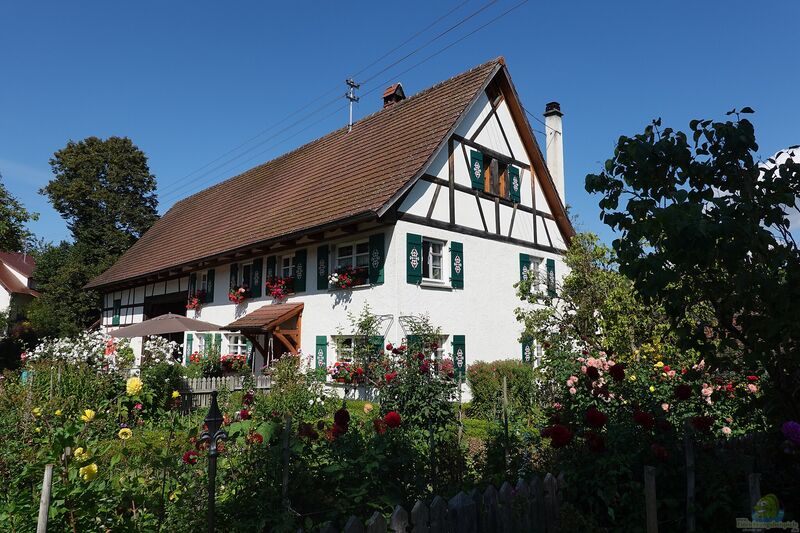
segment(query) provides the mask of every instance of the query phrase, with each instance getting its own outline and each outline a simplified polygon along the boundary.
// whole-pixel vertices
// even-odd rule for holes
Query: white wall
[[[10,306],[10,294],[4,287],[0,286],[0,313],[8,310]]]

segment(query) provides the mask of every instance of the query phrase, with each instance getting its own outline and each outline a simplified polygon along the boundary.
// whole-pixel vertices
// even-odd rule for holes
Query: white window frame
[[[532,291],[539,291],[542,285],[541,283],[542,279],[541,271],[541,267],[544,262],[544,259],[540,257],[532,256],[530,265],[528,269],[528,276],[529,278],[532,274],[534,277],[531,287]]]
[[[197,352],[203,354],[205,353],[205,336],[201,333],[194,333],[194,336],[197,341],[197,347],[193,347],[193,352]]]
[[[447,267],[448,262],[446,259],[445,249],[446,250],[448,241],[434,238],[423,237],[422,242],[422,250],[424,255],[426,242],[430,244],[437,244],[441,247],[439,255],[441,259],[440,268],[440,278],[429,277],[430,272],[426,272],[425,265],[432,269],[432,259],[434,255],[431,246],[428,247],[428,257],[423,259],[422,278],[423,284],[439,285],[443,285],[447,282],[449,271]]]
[[[280,264],[278,266],[280,274],[280,277],[284,278],[289,277],[293,277],[295,273],[295,257],[292,253],[292,255],[284,255],[279,257]],[[284,263],[285,260],[288,260],[289,265],[287,266]],[[286,274],[285,271],[288,267],[290,273]]]
[[[353,362],[353,346],[356,335],[334,335],[333,337],[336,354],[336,362]],[[348,341],[350,342],[349,348],[343,345]]]
[[[245,263],[240,263],[238,268],[237,277],[237,286],[242,287],[247,280],[247,287],[250,291],[253,288],[249,286],[252,279],[253,261]],[[245,267],[249,267],[250,273],[249,279],[245,280],[244,271],[245,271]]]
[[[247,340],[245,336],[241,334],[231,333],[233,334],[226,334],[226,340],[228,344],[228,354],[239,354],[243,355],[248,356],[249,354],[247,346]]]
[[[369,239],[360,239],[360,240],[345,242],[336,245],[334,264],[334,270],[344,267],[349,266],[353,268],[357,268],[361,267],[367,269],[369,268]],[[342,258],[349,258],[349,264],[340,264],[340,252],[342,248],[349,246],[352,248],[352,253]],[[357,253],[357,247],[362,244],[366,244],[366,251],[361,253]],[[364,265],[358,265],[358,258],[363,256],[364,260]]]
[[[200,281],[199,286],[195,289],[201,291],[204,293],[208,292],[207,291],[207,270],[200,275]]]

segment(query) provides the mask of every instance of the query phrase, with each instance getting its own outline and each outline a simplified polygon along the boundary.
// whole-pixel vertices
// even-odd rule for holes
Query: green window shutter
[[[237,285],[239,267],[238,263],[235,263],[230,265],[230,288],[232,288]]]
[[[547,291],[549,296],[556,296],[556,283],[555,264],[555,260],[551,259],[547,259],[546,263],[547,277]]]
[[[520,281],[527,280],[530,274],[531,264],[531,257],[527,254],[520,253],[519,258],[519,265]]]
[[[209,333],[205,334],[204,335],[204,351],[207,355],[209,353],[213,346],[213,335]]]
[[[218,353],[221,354],[222,352],[221,348],[222,340],[222,335],[218,333],[214,335],[214,345]]]
[[[422,339],[417,335],[408,335],[406,339],[407,348],[408,352],[414,354],[423,351]]]
[[[465,377],[467,364],[465,342],[465,335],[453,335],[452,347],[453,351],[454,374],[457,379],[461,380]]]
[[[371,284],[380,284],[384,282],[384,269],[385,257],[384,234],[382,233],[369,236],[369,280]]]
[[[275,255],[267,258],[266,277],[271,278],[276,276],[276,259]]]
[[[197,290],[197,273],[190,273],[188,280],[188,294],[189,298],[193,297]]]
[[[296,250],[294,259],[295,263],[294,288],[294,292],[301,292],[306,290],[307,267],[306,269],[307,249]]]
[[[530,340],[522,342],[521,346],[522,356],[522,362],[530,364],[533,362],[534,349],[533,342]]]
[[[113,307],[112,326],[116,326],[120,325],[121,305],[121,299],[117,299],[113,301]]]
[[[484,190],[484,173],[483,154],[480,152],[475,150],[471,150],[470,163],[470,176],[473,189]]]
[[[256,298],[262,295],[263,282],[262,278],[263,264],[263,258],[258,258],[253,261],[251,273],[251,281],[250,288],[252,297]]]
[[[328,267],[329,257],[329,245],[322,245],[317,248],[317,290],[328,290],[328,277],[329,271]]]
[[[407,255],[406,259],[407,267],[407,283],[414,284],[419,284],[422,280],[422,236],[408,233],[407,236]]]
[[[521,183],[519,169],[511,164],[508,168],[508,178],[509,182],[508,184],[510,192],[510,197],[511,201],[518,203],[520,202]]]
[[[187,333],[186,342],[185,359],[185,363],[187,366],[190,362],[190,357],[192,353],[193,340],[193,336],[191,333]]]
[[[383,353],[384,337],[379,335],[370,336],[368,340],[370,348],[372,352],[371,360],[378,360]]]
[[[327,369],[327,336],[316,336],[316,343],[315,360],[317,369]]]
[[[453,241],[450,246],[451,258],[451,287],[458,289],[464,289],[464,266],[463,245],[462,243]]]
[[[206,303],[212,303],[214,300],[214,292],[215,270],[210,268],[207,272],[207,278],[205,300]]]

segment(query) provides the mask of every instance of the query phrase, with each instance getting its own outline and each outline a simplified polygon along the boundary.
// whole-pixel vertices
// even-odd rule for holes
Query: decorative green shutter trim
[[[483,154],[480,152],[475,150],[471,150],[470,154],[470,175],[472,187],[475,189],[484,190],[484,175]]]
[[[555,264],[555,260],[551,259],[547,259],[546,263],[547,275],[547,287],[548,295],[552,297],[556,295],[556,285]]]
[[[266,277],[271,278],[276,276],[276,256],[271,256],[267,258],[266,267]]]
[[[207,334],[204,334],[204,350],[205,354],[209,354],[213,346],[213,335],[209,333],[205,333]]]
[[[463,379],[466,373],[467,361],[466,356],[465,339],[465,335],[453,335],[452,347],[453,349],[453,355],[454,371],[455,377],[459,380]]]
[[[218,353],[221,354],[222,335],[218,333],[214,335],[214,345],[216,348]]]
[[[117,299],[113,301],[113,307],[112,326],[116,326],[120,325],[121,305],[121,299]]]
[[[451,287],[458,289],[464,289],[464,267],[463,244],[459,242],[452,241],[450,246],[451,258]]]
[[[406,259],[407,267],[407,283],[414,284],[420,284],[422,280],[422,236],[409,233],[407,236],[407,255]]]
[[[188,297],[191,298],[197,291],[197,274],[193,272],[189,274],[188,283]]]
[[[256,298],[261,296],[264,283],[262,278],[263,266],[263,258],[258,258],[253,261],[251,272],[251,282],[250,289],[252,297]]]
[[[520,202],[521,183],[520,176],[519,168],[512,165],[510,165],[507,170],[509,182],[510,197],[511,201],[518,203]]]
[[[384,282],[384,271],[385,257],[384,236],[383,232],[369,237],[369,279],[371,284],[380,284]]]
[[[301,292],[306,290],[307,267],[306,269],[307,249],[300,249],[295,252],[294,263],[295,261],[294,290],[296,292]]]
[[[327,336],[316,336],[316,343],[315,360],[317,369],[327,369]]]
[[[206,286],[205,303],[212,303],[214,300],[214,295],[215,269],[209,269],[207,272],[207,279]]]
[[[328,279],[329,271],[328,267],[329,257],[329,245],[322,245],[317,248],[317,290],[328,290]]]
[[[190,357],[192,353],[193,340],[193,336],[191,333],[187,333],[186,342],[185,359],[185,363],[187,366],[190,362]]]
[[[533,362],[534,349],[532,341],[528,340],[529,341],[523,341],[521,345],[522,355],[522,361],[529,364]]]
[[[519,273],[520,281],[527,280],[530,273],[531,265],[532,261],[530,256],[527,254],[520,253],[519,258]]]
[[[238,263],[235,263],[230,265],[230,288],[237,286],[238,274],[239,267]]]

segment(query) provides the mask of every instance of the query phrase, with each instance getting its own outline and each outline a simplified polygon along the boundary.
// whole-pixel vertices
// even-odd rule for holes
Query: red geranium
[[[385,349],[388,351],[392,351],[393,349],[393,345],[391,343],[387,343],[389,344],[386,344]]]
[[[672,368],[668,365],[664,365],[662,368],[662,370],[664,373],[668,373],[671,369]]]
[[[551,447],[558,448],[565,446],[570,443],[573,437],[573,433],[565,426],[560,424],[556,424],[542,430],[541,435],[545,437],[549,437],[551,440]]]
[[[655,424],[655,420],[654,416],[650,413],[644,412],[639,410],[635,410],[633,414],[633,418],[636,423],[647,429],[652,429]]]
[[[598,453],[603,452],[605,448],[604,440],[602,436],[592,431],[588,431],[585,435],[586,443],[588,448],[592,451]]]
[[[185,464],[193,465],[197,463],[198,452],[194,450],[187,450],[183,455],[182,459]]]
[[[625,373],[624,368],[624,364],[620,363],[617,363],[609,367],[609,373],[616,381],[620,381],[624,380]]]
[[[651,445],[651,451],[655,457],[659,460],[664,461],[669,458],[669,453],[667,449],[663,446],[659,444],[655,443]]]
[[[420,373],[424,374],[428,373],[429,369],[429,365],[428,361],[424,361],[420,366]]]
[[[395,411],[390,411],[384,416],[383,420],[389,428],[397,428],[401,423],[401,416]]]
[[[683,401],[688,400],[692,394],[692,390],[690,386],[686,384],[681,384],[676,386],[674,391],[677,399]]]
[[[608,418],[605,414],[598,410],[596,407],[592,406],[586,411],[585,418],[586,423],[590,426],[595,428],[599,428],[603,426],[607,422]]]

